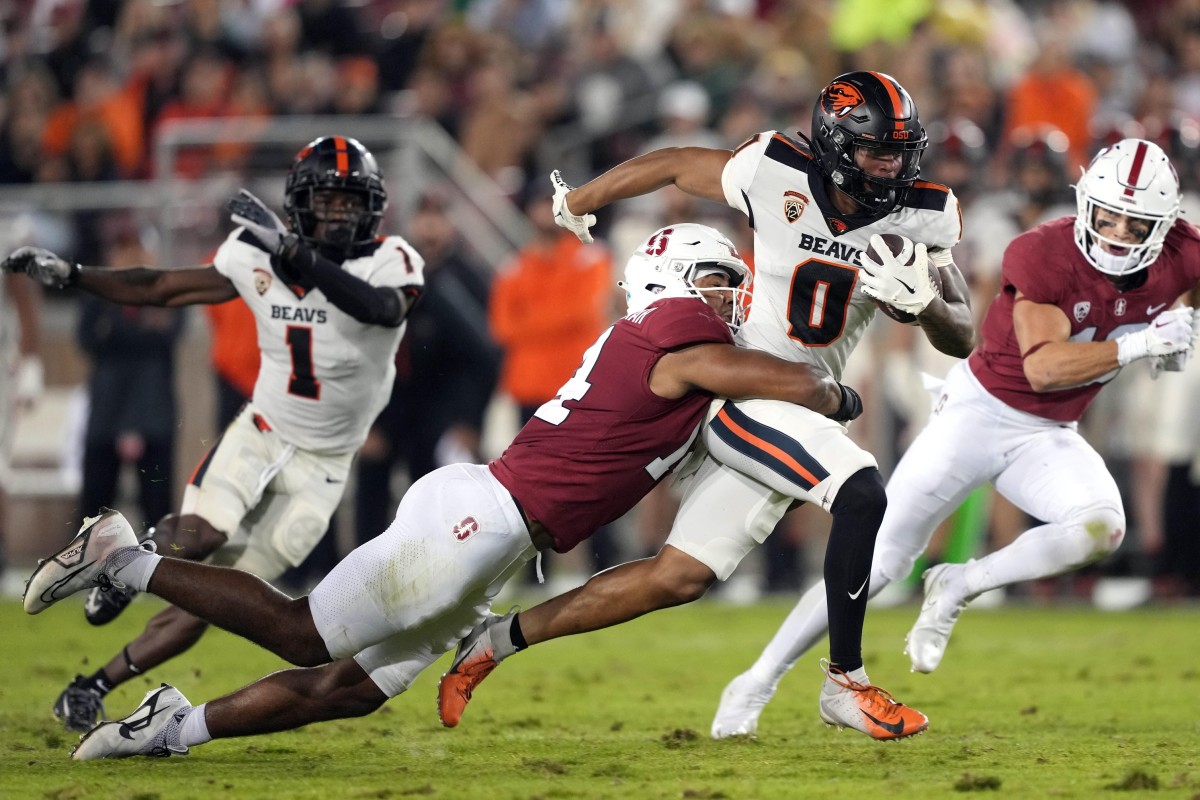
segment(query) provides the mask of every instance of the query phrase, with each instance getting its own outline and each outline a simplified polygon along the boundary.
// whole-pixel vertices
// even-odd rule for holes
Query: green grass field
[[[83,798],[489,798],[945,798],[972,792],[1015,798],[1086,798],[1111,797],[1200,798],[1200,609],[1153,609],[1105,614],[1082,608],[1016,608],[967,612],[938,674],[911,675],[901,642],[916,608],[872,611],[867,621],[866,656],[872,679],[932,719],[929,732],[906,742],[882,743],[822,725],[816,713],[820,652],[807,656],[787,678],[761,720],[758,740],[712,742],[707,731],[724,683],[750,663],[789,608],[779,603],[737,608],[708,602],[652,615],[623,627],[546,644],[507,662],[480,688],[459,729],[442,729],[435,713],[435,683],[448,657],[374,716],[258,738],[212,742],[179,759],[75,763],[66,756],[76,737],[63,731],[49,713],[53,698],[76,672],[93,670],[137,631],[159,602],[144,598],[111,627],[87,627],[77,600],[27,618],[15,600],[0,603],[0,798]],[[192,653],[112,693],[107,704],[111,717],[127,715],[159,679],[174,683],[196,704],[282,666],[274,657],[222,632],[212,632]]]

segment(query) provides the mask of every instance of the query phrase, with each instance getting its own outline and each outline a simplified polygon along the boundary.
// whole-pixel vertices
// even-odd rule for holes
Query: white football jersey
[[[950,249],[961,237],[961,218],[957,200],[947,187],[918,180],[895,210],[885,215],[839,215],[828,198],[823,175],[806,146],[772,130],[755,135],[735,151],[721,175],[727,203],[747,215],[754,232],[754,282],[751,314],[738,335],[739,343],[788,359],[821,366],[839,381],[847,360],[876,311],[875,301],[861,292],[858,279],[859,258],[873,234],[894,233],[926,244],[930,252]]]
[[[406,328],[364,324],[337,308],[316,288],[305,293],[286,284],[271,268],[268,253],[242,228],[236,228],[218,250],[213,261],[215,268],[230,280],[255,316],[261,362],[252,402],[274,430],[299,448],[320,452],[344,452],[359,449],[375,419],[389,399],[395,374],[395,355]],[[423,259],[402,237],[390,236],[379,240],[373,253],[344,261],[341,268],[375,286],[423,287]]]

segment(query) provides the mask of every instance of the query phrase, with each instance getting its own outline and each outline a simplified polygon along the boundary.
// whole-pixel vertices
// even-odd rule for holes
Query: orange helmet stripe
[[[345,138],[335,135],[334,140],[336,151],[336,171],[339,176],[345,176],[349,174],[349,158],[347,144]]]
[[[903,108],[900,96],[893,81],[890,77],[878,72],[870,72],[870,74],[876,77],[885,88],[892,103],[894,123],[894,130],[902,130],[904,126]]]

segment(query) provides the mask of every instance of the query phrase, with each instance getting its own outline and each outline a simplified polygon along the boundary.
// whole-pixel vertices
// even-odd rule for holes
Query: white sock
[[[141,592],[147,591],[148,584],[153,573],[157,568],[163,557],[140,548],[127,548],[112,554],[109,558],[118,558],[127,562],[123,565],[116,567],[109,573],[111,578],[121,581],[129,587]],[[105,567],[111,568],[111,563]]]
[[[1087,538],[1077,530],[1078,526],[1066,526],[1059,524],[1046,524],[1026,531],[1010,544],[983,558],[967,563],[964,573],[966,598],[972,598],[986,591],[1015,583],[1057,575],[1086,563],[1089,556],[1089,544]]]
[[[180,734],[180,743],[186,746],[200,745],[209,742],[213,739],[208,730],[205,711],[207,704],[201,704],[192,708],[182,723]]]

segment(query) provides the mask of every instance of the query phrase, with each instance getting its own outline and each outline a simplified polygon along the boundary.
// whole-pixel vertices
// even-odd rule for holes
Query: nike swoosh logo
[[[910,286],[898,278],[897,277],[897,282],[901,285],[906,289],[907,289],[910,294],[915,294],[915,288]]]
[[[1167,305],[1166,303],[1164,303],[1154,306],[1149,306],[1147,309],[1147,314],[1151,314],[1151,315],[1156,313]]]
[[[40,597],[43,602],[50,603],[60,599],[56,595],[57,590],[76,576],[76,575],[92,566],[96,562],[89,562],[66,576],[43,591]]]
[[[894,735],[901,735],[904,731],[904,725],[903,721],[892,723],[888,723],[880,720],[865,711],[862,711],[863,715],[869,720],[888,732]]]
[[[118,730],[119,735],[128,740],[133,740],[132,731],[139,731],[149,726],[154,717],[161,713],[168,711],[170,709],[164,708],[151,707],[149,714],[143,719],[130,723],[122,723]],[[162,693],[160,693],[152,698],[151,702],[156,705]]]
[[[325,477],[325,482],[331,484],[342,483],[343,481],[339,479],[335,479],[328,476]]]
[[[867,585],[869,580],[869,575],[863,582],[860,586],[858,590],[852,593],[848,593],[851,600],[857,600],[860,595]]]
[[[938,598],[935,596],[927,596],[923,602],[921,612],[923,613],[928,610],[932,608],[937,602]]]

